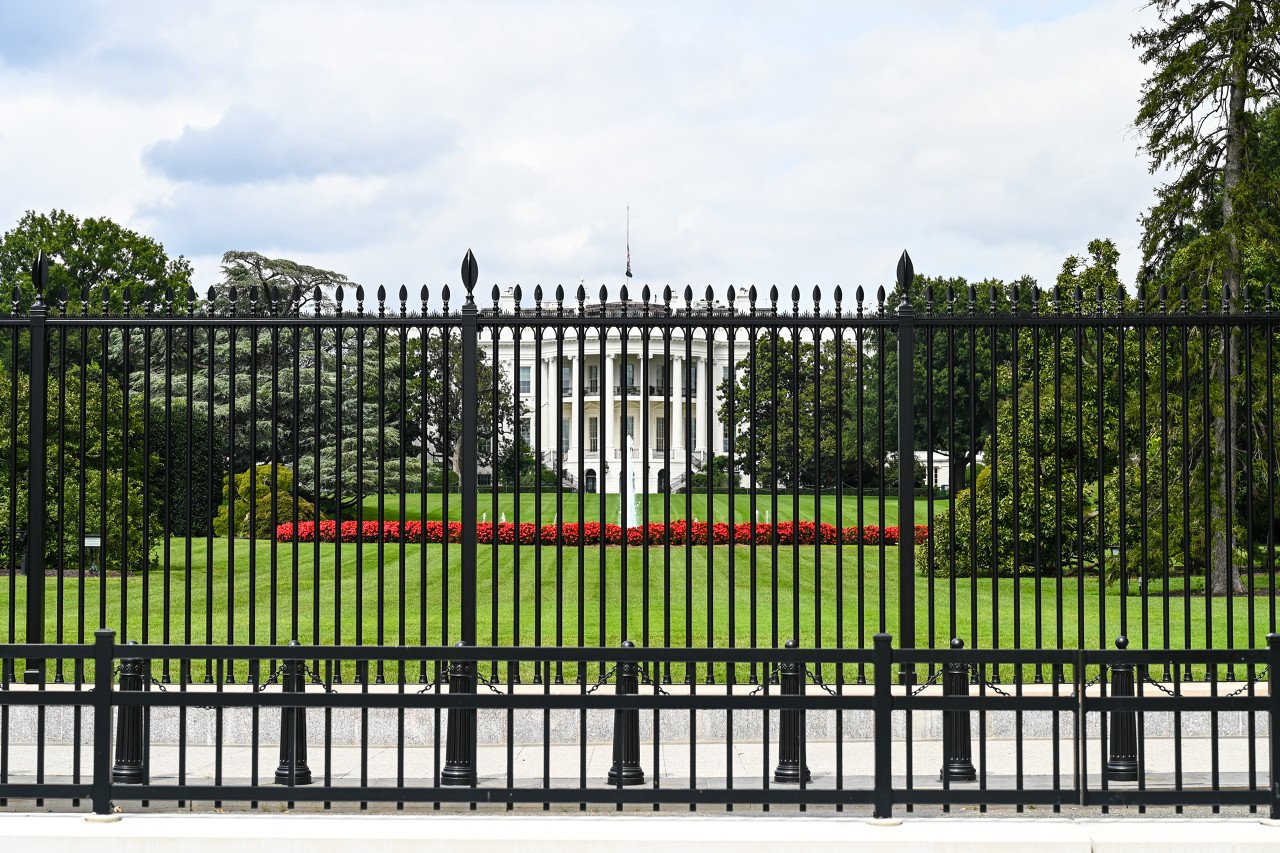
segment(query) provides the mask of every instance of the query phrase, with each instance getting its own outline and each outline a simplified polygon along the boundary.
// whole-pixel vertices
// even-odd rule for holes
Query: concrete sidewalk
[[[77,815],[0,815],[0,838],[7,853],[191,853],[340,853],[430,853],[434,851],[508,851],[526,853],[608,850],[612,853],[653,853],[657,850],[696,850],[702,853],[785,850],[824,851],[965,853],[1034,850],[1040,853],[1167,853],[1178,850],[1207,853],[1270,853],[1280,849],[1280,829],[1256,818],[1153,820],[1096,819],[936,818],[881,822],[841,817],[777,816],[618,816],[606,815],[492,816],[256,815],[127,815],[107,823]]]

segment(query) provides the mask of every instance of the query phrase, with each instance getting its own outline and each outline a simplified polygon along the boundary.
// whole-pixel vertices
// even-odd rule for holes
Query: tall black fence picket
[[[486,302],[469,252],[460,291],[299,291],[269,285],[180,293],[136,283],[50,293],[47,260],[37,258],[28,281],[0,283],[12,308],[0,321],[0,565],[4,639],[11,643],[87,643],[98,628],[144,644],[366,646],[619,647],[685,649],[870,648],[875,633],[893,633],[903,648],[946,649],[958,637],[973,649],[1102,649],[1123,633],[1137,650],[1256,649],[1276,627],[1277,320],[1269,285],[1222,297],[1205,289],[1126,290],[1067,275],[1055,286],[973,284],[918,276],[904,252],[893,292],[684,288],[494,289]],[[590,664],[557,658],[548,673],[530,664],[485,660],[477,678],[594,683],[612,666],[604,656]],[[267,678],[261,662],[220,663],[213,656],[154,661],[161,684]],[[658,682],[725,682],[727,663],[662,658]],[[10,679],[79,683],[83,660],[34,660]],[[377,684],[388,680],[384,660],[344,661],[334,678]],[[987,676],[1056,681],[1058,668],[1025,666]],[[1213,678],[1202,665],[1174,673],[1170,664],[1156,674],[1164,681]],[[823,663],[820,677],[866,680],[864,661],[843,674]],[[775,674],[746,659],[738,676],[754,684]],[[438,678],[438,661],[418,660],[412,679]],[[1220,677],[1250,680],[1257,673],[1225,662]]]

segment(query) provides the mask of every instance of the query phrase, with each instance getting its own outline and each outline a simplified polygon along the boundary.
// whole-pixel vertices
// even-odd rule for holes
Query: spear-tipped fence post
[[[307,785],[313,782],[307,759],[307,731],[305,707],[291,706],[281,708],[279,763],[275,773],[275,783],[283,785]],[[301,694],[305,692],[305,665],[301,659],[288,659],[283,662],[282,691],[287,694],[292,693]],[[299,642],[295,639],[288,644],[292,647],[299,647]]]
[[[467,786],[476,784],[476,708],[449,708],[447,716],[446,763],[441,772],[441,784],[451,786]],[[454,660],[450,666],[449,691],[451,695],[473,694],[475,690],[475,662],[464,660]],[[466,643],[459,641],[454,647],[466,647]]]
[[[972,762],[970,710],[944,710],[943,715],[943,737],[944,759],[940,774],[943,782],[970,782],[976,780],[976,770]],[[943,694],[947,697],[968,697],[970,682],[968,665],[962,662],[948,662],[944,668],[943,681]],[[965,648],[962,639],[952,638],[951,646],[954,651]]]
[[[613,761],[607,776],[608,784],[626,786],[644,784],[645,776],[639,762],[640,747],[639,734],[639,710],[618,708],[614,715]],[[633,661],[621,661],[617,668],[615,693],[619,696],[638,694],[638,665]],[[623,649],[634,649],[634,643],[628,640],[622,643]]]
[[[801,709],[782,709],[779,713],[779,739],[778,750],[779,760],[774,772],[774,781],[780,783],[792,783],[809,782],[811,775],[806,765],[802,764],[804,730],[805,726],[804,713]],[[799,662],[788,660],[779,665],[780,694],[786,696],[800,696],[802,692],[802,667]],[[792,639],[785,642],[785,648],[791,651],[799,647],[797,641]]]
[[[49,258],[41,251],[32,267],[31,276],[35,297],[29,311],[30,358],[29,365],[28,446],[33,449],[28,455],[28,513],[25,544],[26,642],[36,644],[43,643],[45,636],[44,594],[45,588],[45,535],[44,531],[46,487],[45,416],[48,387],[47,366],[46,306],[45,295],[48,291]],[[43,683],[45,665],[43,659],[27,659],[24,681],[29,684]]]
[[[117,715],[114,761],[111,774],[113,783],[128,784],[142,784],[148,782],[144,764],[148,731],[144,706],[136,704],[120,704]],[[120,665],[120,692],[141,692],[144,688],[146,669],[145,660],[138,658],[122,658]],[[136,641],[130,641],[127,645],[136,645]]]
[[[899,643],[901,648],[908,649],[915,647],[915,552],[914,479],[915,393],[914,386],[915,314],[909,298],[914,276],[914,266],[909,254],[904,250],[898,262],[896,273],[900,301],[897,310],[898,400],[898,430],[899,586]],[[907,665],[900,669],[899,677],[904,684],[911,685],[914,680],[914,666]]]
[[[1271,793],[1270,820],[1280,820],[1280,634],[1272,633],[1267,636],[1268,652],[1269,759],[1269,776]]]
[[[1109,713],[1109,756],[1106,765],[1107,781],[1138,781],[1137,745],[1137,716],[1136,711],[1114,710]],[[1116,663],[1111,668],[1111,692],[1113,698],[1132,698],[1135,694],[1135,667],[1128,663]],[[1117,649],[1124,650],[1128,645],[1128,637],[1121,635],[1115,642]]]

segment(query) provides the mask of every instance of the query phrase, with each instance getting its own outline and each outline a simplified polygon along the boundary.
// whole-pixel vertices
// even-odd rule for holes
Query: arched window
[[[597,476],[594,469],[587,469],[584,476],[585,492],[590,493],[596,493],[597,489]]]

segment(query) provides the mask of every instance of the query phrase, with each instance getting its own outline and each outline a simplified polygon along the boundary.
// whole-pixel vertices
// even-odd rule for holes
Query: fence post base
[[[283,707],[281,711],[279,763],[275,773],[275,783],[282,785],[309,785],[313,781],[307,758],[307,732],[305,707]],[[283,662],[282,689],[284,693],[303,693],[305,689],[305,668],[302,660],[292,659]],[[288,645],[299,646],[295,638]]]
[[[440,784],[448,786],[468,786],[476,784],[476,740],[477,710],[473,708],[450,708],[447,715],[446,763],[441,772]],[[474,680],[475,663],[471,661],[454,661],[450,669],[449,692],[456,695],[475,693]],[[467,645],[460,641],[454,647],[462,647]]]
[[[118,708],[114,757],[111,775],[113,783],[128,784],[143,784],[147,782],[144,763],[147,735],[144,705],[122,705]],[[140,692],[144,689],[145,664],[142,659],[129,658],[121,660],[120,671],[120,691]],[[136,641],[130,641],[129,645],[136,645]]]
[[[804,729],[804,711],[796,709],[784,709],[779,712],[779,739],[778,750],[779,760],[774,772],[774,782],[786,784],[797,784],[810,781],[811,775],[807,765],[802,764]],[[779,665],[781,695],[801,696],[801,666],[797,663],[789,661]],[[798,642],[793,639],[785,643],[785,649],[798,649]]]
[[[639,711],[635,709],[616,709],[614,716],[613,761],[606,778],[609,785],[631,786],[644,784],[645,774],[639,763],[640,744],[639,739]],[[623,661],[617,667],[616,696],[638,694],[638,665],[632,661]],[[622,643],[623,649],[633,649],[635,644],[628,640]]]
[[[1110,711],[1109,716],[1109,756],[1106,765],[1106,774],[1108,781],[1122,782],[1138,780],[1137,743],[1137,713],[1132,711]],[[1128,698],[1135,696],[1135,667],[1131,664],[1116,664],[1111,671],[1112,696],[1116,698]],[[1120,635],[1115,642],[1117,649],[1124,650],[1128,645],[1128,638]]]

